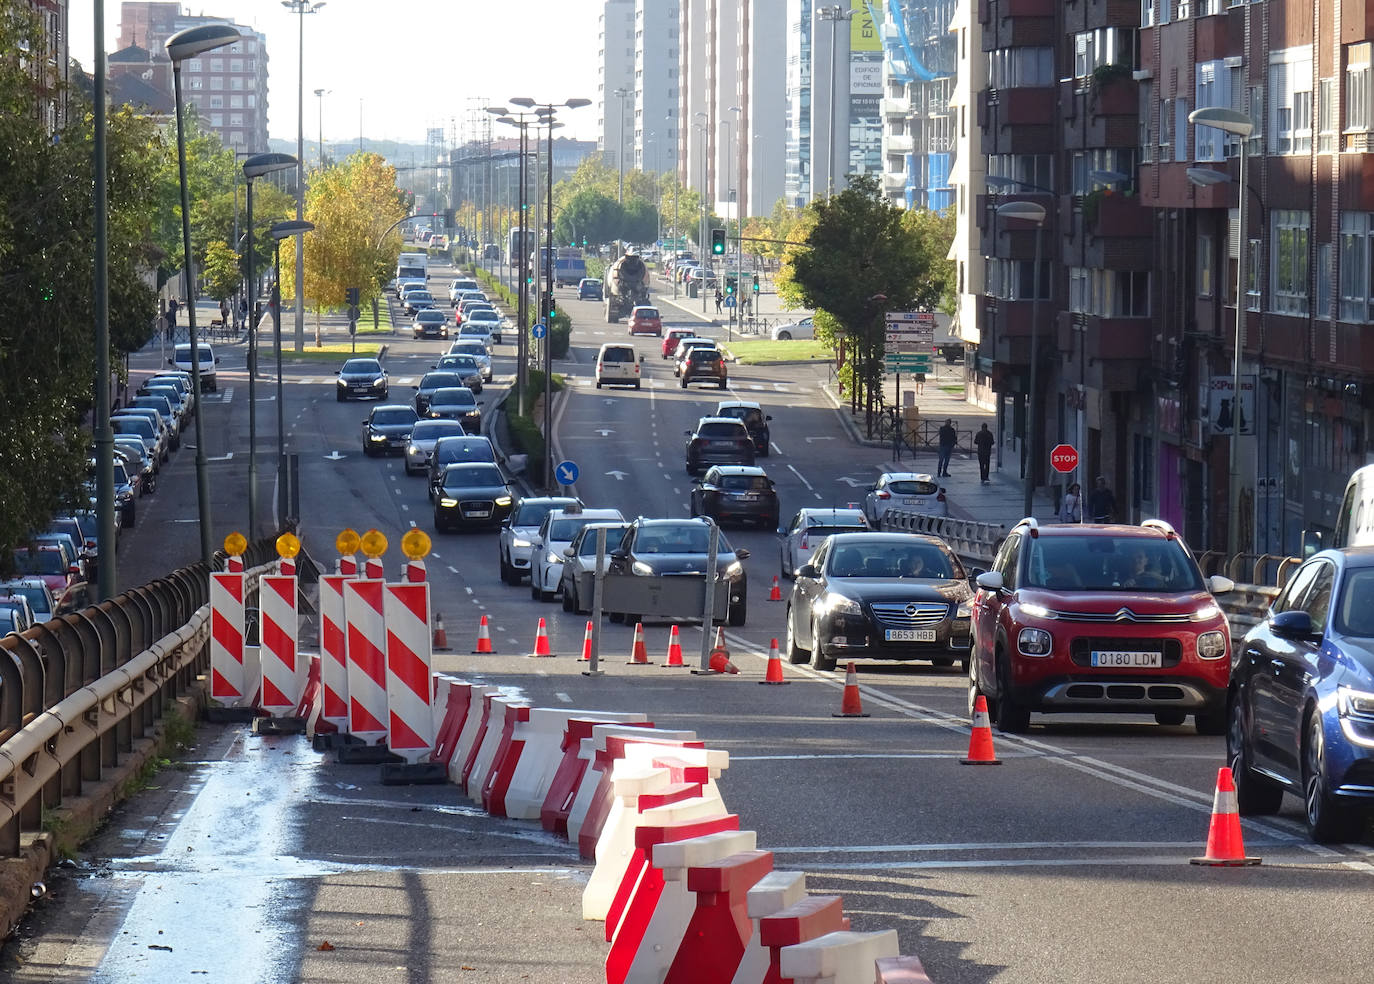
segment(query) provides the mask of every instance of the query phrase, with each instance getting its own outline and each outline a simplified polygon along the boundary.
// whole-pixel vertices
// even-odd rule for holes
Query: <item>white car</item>
[[[930,473],[884,473],[865,496],[864,511],[870,523],[875,529],[879,527],[883,515],[891,508],[940,516],[948,516],[948,506],[944,490]]]
[[[217,391],[216,375],[216,365],[220,360],[215,356],[211,346],[202,341],[198,341],[196,346],[199,365],[199,377],[202,390]],[[190,343],[177,343],[174,348],[173,356],[168,359],[168,364],[174,366],[177,370],[189,374],[192,370]]]
[[[476,280],[469,278],[459,278],[451,281],[448,291],[449,300],[451,305],[456,304],[462,294],[469,291],[480,292],[480,287]]]
[[[773,340],[803,340],[814,339],[814,326],[812,317],[806,317],[794,322],[774,327],[771,333]]]
[[[482,326],[492,338],[495,343],[500,343],[502,339],[503,320],[500,314],[493,309],[477,309],[464,313],[462,327],[466,328],[470,325]]]
[[[489,355],[493,352],[495,341],[490,331],[488,323],[470,321],[466,321],[458,328],[457,340],[480,343]]]
[[[456,354],[467,355],[475,359],[481,371],[483,382],[491,382],[493,373],[492,360],[485,344],[481,342],[468,339],[459,339],[451,344],[448,354]]]
[[[580,499],[565,497],[531,497],[518,500],[515,508],[501,528],[498,547],[501,579],[508,584],[517,586],[529,572],[531,546],[546,516],[553,510],[581,506]]]
[[[536,600],[547,601],[553,599],[561,587],[564,553],[580,529],[592,522],[624,522],[625,518],[619,510],[611,508],[587,509],[574,507],[549,511],[531,542],[530,564],[531,596]]]
[[[780,532],[783,537],[781,548],[781,575],[785,578],[793,578],[800,567],[810,562],[816,550],[834,533],[868,532],[871,528],[862,511],[857,508],[806,508],[798,511]]]
[[[595,366],[595,380],[596,388],[602,388],[603,384],[614,384],[631,385],[637,390],[641,385],[641,368],[639,358],[633,346],[621,343],[606,343],[600,347]]]

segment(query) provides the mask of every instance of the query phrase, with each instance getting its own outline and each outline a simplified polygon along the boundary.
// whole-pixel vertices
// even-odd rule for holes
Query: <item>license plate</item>
[[[913,505],[918,506],[926,504],[924,498],[906,498],[902,500],[904,505]]]
[[[468,511],[465,515],[474,518],[487,518],[490,514],[490,510],[474,510]]]
[[[756,493],[745,493],[740,496],[740,498],[746,501],[756,501],[760,499],[760,494]]]
[[[1145,651],[1091,651],[1091,665],[1101,667],[1154,668],[1162,668],[1162,653]]]
[[[885,641],[896,642],[935,642],[937,632],[933,629],[887,629],[884,634]]]
[[[371,388],[366,385],[358,385],[353,387],[353,390],[359,392],[367,392]]]

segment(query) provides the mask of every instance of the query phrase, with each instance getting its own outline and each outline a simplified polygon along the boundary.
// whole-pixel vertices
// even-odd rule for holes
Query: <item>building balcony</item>
[[[1241,55],[1244,50],[1244,20],[1239,14],[1231,16],[1230,10],[1240,11],[1241,7],[1229,7],[1218,14],[1194,19],[1196,61],[1203,62]],[[1351,2],[1342,7],[1342,22],[1346,21],[1356,4]]]
[[[884,96],[880,103],[881,114],[885,117],[899,117],[904,118],[911,113],[911,100],[905,96],[899,97]]]
[[[1012,46],[1053,44],[1056,39],[1055,27],[1057,0],[978,0],[978,19],[983,26],[982,49],[986,51]]]
[[[1138,196],[1113,193],[1104,190],[1083,196],[1082,213],[1085,229],[1090,235],[1107,238],[1149,238],[1153,231],[1153,211],[1142,204]]]
[[[913,138],[909,133],[897,134],[884,134],[882,140],[883,154],[903,154],[912,153],[914,146]]]
[[[905,171],[898,172],[884,171],[882,175],[882,191],[888,195],[899,195],[904,194],[908,179],[908,176]]]
[[[1023,154],[1044,154],[1055,152],[1055,131],[1053,120],[1058,91],[1052,86],[1004,89],[985,89],[978,96],[978,124],[984,132],[984,152],[990,154],[1018,153]]]
[[[1104,27],[1121,27],[1134,28],[1140,25],[1140,5],[1138,0],[1085,0],[1085,2],[1066,4],[1064,8],[1065,33],[1078,33]]]

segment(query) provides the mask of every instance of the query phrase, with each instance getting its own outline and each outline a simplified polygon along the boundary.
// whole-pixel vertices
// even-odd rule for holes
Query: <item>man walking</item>
[[[718,314],[722,313],[723,294],[721,290],[717,288],[714,296],[716,313]]]
[[[1101,523],[1110,522],[1114,513],[1116,504],[1114,494],[1108,486],[1104,476],[1098,476],[1093,490],[1088,497],[1089,512],[1094,522]]]
[[[989,475],[992,450],[994,443],[993,435],[985,421],[980,430],[975,436],[974,443],[978,459],[981,483],[985,485],[989,483]]]
[[[944,424],[938,431],[938,446],[937,477],[949,477],[948,467],[958,439],[957,432],[954,428],[952,418],[947,418]]]

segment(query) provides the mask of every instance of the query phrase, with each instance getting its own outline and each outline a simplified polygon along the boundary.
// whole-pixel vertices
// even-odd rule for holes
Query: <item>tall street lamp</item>
[[[304,93],[303,70],[304,46],[303,41],[304,15],[318,13],[326,4],[326,0],[281,0],[282,6],[298,15],[298,135],[296,205],[296,222],[304,221],[304,194],[305,176],[304,172],[303,103]],[[304,350],[304,260],[303,241],[298,238],[296,246],[295,279],[295,351],[299,352]]]
[[[827,196],[833,195],[834,184],[835,132],[835,93],[837,72],[835,61],[836,38],[839,24],[850,20],[855,12],[852,8],[833,5],[816,8],[816,16],[818,20],[829,23],[831,28],[830,38],[829,95],[827,119],[827,138],[826,142],[827,162],[826,166],[827,184]],[[813,143],[813,169],[815,156]]]
[[[253,206],[253,181],[258,177],[296,167],[298,160],[290,155],[275,153],[265,153],[252,156],[244,162],[242,167],[247,186],[247,207],[249,324],[247,330],[248,403],[249,423],[249,451],[248,525],[250,538],[257,534],[258,501],[256,401],[257,347],[259,317],[257,307],[258,293],[255,276],[255,232]]]
[[[1232,371],[1233,427],[1229,442],[1228,549],[1234,555],[1241,552],[1239,505],[1241,483],[1239,474],[1238,449],[1240,435],[1241,369],[1246,304],[1245,295],[1247,228],[1247,143],[1255,128],[1255,123],[1249,116],[1239,111],[1220,107],[1197,109],[1188,115],[1191,124],[1211,126],[1239,137],[1239,165],[1236,312]]]
[[[699,188],[700,210],[698,248],[701,259],[700,268],[703,274],[698,288],[701,296],[703,313],[707,312],[706,293],[706,281],[705,273],[710,269],[707,258],[707,251],[709,247],[707,240],[707,215],[706,208],[707,188],[707,172],[706,163],[708,143],[707,136],[709,115],[700,111],[694,114],[698,122],[693,122],[693,127],[699,130],[701,138],[699,157],[700,161],[700,183]]]
[[[212,531],[207,468],[203,426],[204,412],[201,397],[199,350],[196,320],[196,279],[192,261],[184,128],[181,93],[181,64],[185,60],[240,39],[240,33],[230,24],[207,24],[180,31],[168,38],[165,45],[173,70],[175,115],[176,114],[184,271],[186,276],[186,307],[195,421],[196,454],[195,464],[202,563],[209,567],[213,558]],[[102,550],[113,550],[113,539],[104,543]],[[98,36],[97,45],[104,43]]]
[[[95,46],[95,66],[93,112],[93,185],[94,229],[93,278],[96,330],[96,374],[94,424],[94,439],[96,463],[96,512],[98,555],[97,580],[101,599],[115,597],[115,540],[113,460],[114,438],[111,422],[109,305],[108,286],[108,192],[106,79],[107,69],[104,41],[104,0],[95,0],[93,15]]]
[[[325,166],[325,154],[323,138],[323,97],[333,91],[320,88],[313,91],[316,96],[318,101],[318,116],[319,138],[318,146],[319,152],[319,166],[322,171]]]
[[[529,345],[528,331],[530,326],[528,315],[528,281],[530,277],[528,266],[528,248],[531,227],[527,218],[528,208],[526,165],[528,154],[528,127],[538,114],[528,112],[512,111],[503,106],[489,106],[485,111],[497,117],[496,122],[515,126],[520,130],[518,212],[518,224],[512,227],[521,230],[518,240],[519,267],[517,291],[517,398],[519,415],[524,416],[527,405]],[[515,276],[515,256],[508,258],[511,274]]]
[[[1038,385],[1039,339],[1038,312],[1042,289],[1040,272],[1043,229],[1047,213],[1045,208],[1037,203],[1014,201],[997,206],[996,211],[999,216],[1031,222],[1036,225],[1035,247],[1032,280],[1034,287],[1031,315],[1031,343],[1026,443],[1028,466],[1026,470],[1023,500],[1023,511],[1025,516],[1032,516],[1033,496],[1039,463],[1039,434],[1040,430]]]
[[[276,386],[278,462],[278,523],[285,523],[290,502],[285,444],[284,405],[280,296],[280,240],[289,237],[302,235],[316,228],[312,223],[302,220],[288,220],[275,223],[268,230],[274,241],[274,262],[273,307],[276,354]]]
[[[624,176],[625,171],[624,160],[625,136],[624,128],[625,108],[625,101],[626,97],[633,95],[633,90],[622,88],[615,88],[612,93],[619,99],[620,106],[618,136],[617,158],[619,167],[618,192],[618,203],[623,204]]]

